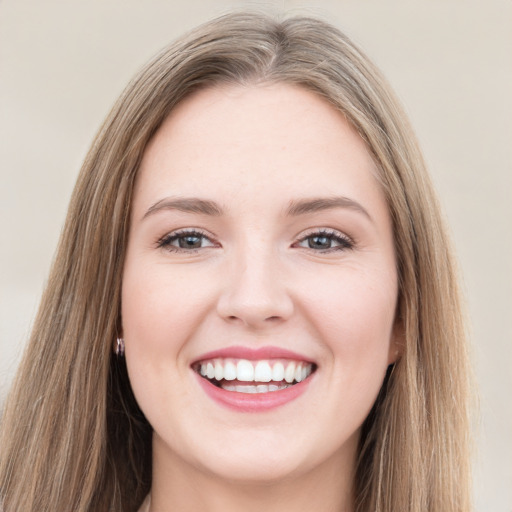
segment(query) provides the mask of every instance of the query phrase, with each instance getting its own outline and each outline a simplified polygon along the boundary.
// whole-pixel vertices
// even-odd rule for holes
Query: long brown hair
[[[393,223],[399,280],[399,315],[404,333],[402,356],[390,370],[374,408],[363,426],[355,484],[356,510],[360,512],[450,512],[470,510],[468,442],[468,373],[464,331],[453,261],[437,203],[415,138],[402,110],[380,73],[349,39],[330,25],[308,17],[277,21],[261,14],[231,14],[203,25],[161,52],[129,85],[105,121],[87,157],[75,188],[60,243],[29,343],[4,411],[1,428],[0,487],[5,512],[74,511],[136,511],[151,485],[151,428],[132,396],[124,362],[113,355],[112,347],[120,326],[120,291],[134,181],[145,147],[174,106],[195,90],[221,83],[250,84],[261,82],[281,82],[299,85],[320,95],[345,115],[366,142],[380,171],[378,178],[386,196]]]

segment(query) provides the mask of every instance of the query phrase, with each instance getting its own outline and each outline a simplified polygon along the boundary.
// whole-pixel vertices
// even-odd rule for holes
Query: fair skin
[[[374,403],[389,364],[396,360],[396,328],[397,277],[391,222],[385,199],[375,177],[377,170],[364,143],[339,112],[318,96],[294,85],[262,84],[253,86],[221,86],[199,91],[175,108],[146,149],[136,184],[122,290],[122,322],[129,376],[138,403],[154,429],[151,510],[161,512],[176,510],[222,512],[240,510],[353,511],[352,489],[360,428]],[[285,370],[300,368],[296,382],[283,380],[280,363]],[[241,362],[257,373],[251,380],[237,365]]]

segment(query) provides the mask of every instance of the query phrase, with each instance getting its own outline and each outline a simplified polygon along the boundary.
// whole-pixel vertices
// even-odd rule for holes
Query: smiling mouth
[[[303,361],[297,361],[284,359],[262,360],[253,360],[229,358],[217,358],[200,361],[192,366],[193,370],[213,385],[224,390],[238,393],[259,394],[279,391],[293,386],[307,379],[316,369],[316,364]]]

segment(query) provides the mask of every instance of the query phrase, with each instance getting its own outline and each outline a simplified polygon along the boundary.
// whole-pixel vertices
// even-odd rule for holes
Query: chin
[[[295,477],[304,472],[309,471],[306,462],[297,458],[291,459],[281,453],[277,457],[272,455],[265,455],[261,449],[259,455],[249,457],[248,454],[240,454],[233,453],[233,456],[225,456],[216,461],[211,461],[204,469],[213,476],[226,481],[236,482],[240,484],[255,485],[268,485],[286,480],[286,479]]]
[[[339,466],[340,461],[354,461],[359,437],[358,432],[344,442],[340,439],[340,445],[334,446],[333,439],[326,443],[322,438],[311,433],[290,432],[286,429],[286,435],[280,435],[283,431],[275,433],[275,425],[271,432],[247,432],[239,437],[235,435],[230,435],[230,442],[214,443],[215,449],[205,451],[203,446],[204,455],[197,462],[203,470],[212,476],[227,481],[250,485],[269,485],[294,480],[304,475],[320,471],[329,467]],[[312,438],[317,441],[311,443]]]

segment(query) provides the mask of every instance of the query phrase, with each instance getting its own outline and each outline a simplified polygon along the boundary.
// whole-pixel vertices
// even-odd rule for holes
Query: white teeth
[[[297,366],[295,372],[295,379],[297,382],[301,382],[302,380],[302,365],[300,364],[298,365]]]
[[[253,394],[257,393],[256,387],[254,386],[246,385],[248,386],[238,385],[236,386],[236,390],[237,392]]]
[[[245,360],[239,360],[237,364],[237,380],[244,382],[249,382],[254,381],[254,367],[249,361]]]
[[[233,392],[252,394],[265,393],[277,391],[291,386],[288,384],[275,384],[243,385],[238,385],[227,383],[223,383],[221,387],[225,390]]]
[[[217,381],[219,381],[223,379],[224,375],[224,369],[222,363],[219,361],[218,360],[215,364],[215,374],[214,376]]]
[[[272,371],[272,378],[271,380],[278,382],[282,381],[284,378],[285,373],[283,364],[279,362],[278,362],[273,366]]]
[[[313,372],[313,364],[299,361],[268,360],[252,361],[244,359],[219,359],[204,361],[197,365],[196,371],[202,376],[220,383],[229,381],[267,383],[272,382],[277,383],[281,383],[286,386],[295,382],[299,383],[308,377]],[[253,391],[254,386],[250,386],[252,390],[243,392],[264,392],[273,391],[267,386],[265,387],[266,391]],[[224,389],[235,391],[238,384],[229,388],[224,386]]]
[[[272,379],[272,370],[269,363],[265,361],[261,361],[256,364],[254,375],[254,380],[258,382],[270,382]]]
[[[225,366],[224,367],[224,379],[229,381],[234,380],[237,378],[237,369],[234,363],[230,362],[226,362]]]
[[[285,376],[284,378],[286,382],[291,383],[292,383],[295,377],[295,364],[291,362],[287,365],[285,372]]]
[[[213,379],[215,375],[215,371],[214,367],[212,363],[208,363],[207,366],[206,371],[206,375],[209,379]]]

